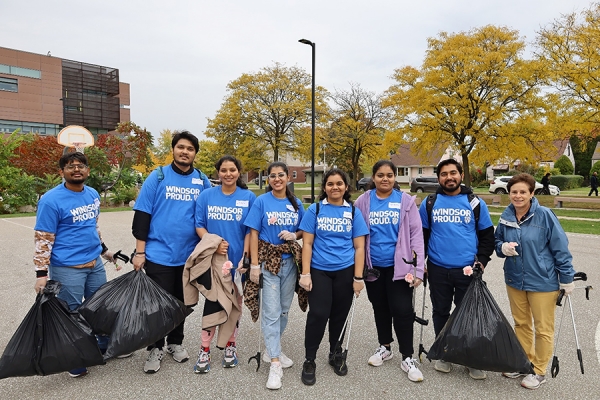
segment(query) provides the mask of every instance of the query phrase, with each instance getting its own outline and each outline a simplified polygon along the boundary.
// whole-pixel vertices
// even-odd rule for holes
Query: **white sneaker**
[[[376,366],[380,366],[382,365],[384,361],[390,360],[393,358],[393,354],[391,350],[387,350],[385,346],[381,345],[375,352],[375,354],[369,358],[368,363],[369,365]]]
[[[402,361],[401,366],[402,370],[407,373],[409,380],[414,382],[418,382],[423,381],[423,377],[422,373],[417,366],[417,360],[409,357]]]
[[[281,362],[281,367],[285,369],[293,366],[294,362],[283,353],[280,353],[279,360],[280,364]],[[271,362],[271,358],[266,350],[265,351],[262,358],[264,362],[272,363]]]
[[[517,372],[503,372],[502,375],[503,376],[510,379],[515,379],[517,378],[526,376],[528,374],[524,374]]]
[[[189,355],[186,349],[181,345],[179,345],[175,344],[175,345],[170,344],[166,346],[166,352],[172,355],[174,360],[179,363],[181,363],[185,362],[189,359]]]
[[[545,376],[541,375],[532,374],[528,374],[523,380],[522,379],[521,386],[528,389],[535,389],[540,388],[541,384],[546,383],[546,381]]]
[[[161,361],[164,356],[163,350],[155,347],[151,351],[148,356],[144,366],[144,373],[155,373],[159,371],[161,365]]]
[[[275,390],[280,389],[282,385],[281,380],[283,376],[283,372],[282,365],[279,361],[271,363],[269,375],[268,380],[266,386],[268,389]]]

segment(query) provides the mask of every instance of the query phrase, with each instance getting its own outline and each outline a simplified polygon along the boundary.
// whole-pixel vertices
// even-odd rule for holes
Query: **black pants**
[[[162,288],[176,298],[183,302],[183,283],[182,278],[184,266],[170,267],[154,263],[146,260],[144,268],[145,268],[146,274]],[[167,335],[167,344],[181,345],[184,338],[184,321],[176,327]],[[154,347],[161,349],[165,346],[165,339],[161,337],[153,346],[149,346],[147,350],[151,350]]]
[[[324,335],[326,325],[329,321],[329,333],[330,351],[333,351],[341,333],[345,321],[352,304],[353,294],[353,287],[354,265],[344,269],[333,272],[322,271],[311,267],[312,289],[308,294],[309,311],[307,317],[305,332],[305,353],[307,359],[315,359],[317,351]]]
[[[595,192],[595,195],[598,196],[598,188],[596,187],[591,187],[591,189],[588,195],[589,196],[591,196],[592,193]]]
[[[466,291],[472,280],[472,277],[464,275],[462,268],[446,268],[438,266],[428,261],[427,266],[428,278],[430,286],[430,296],[433,310],[432,317],[436,337],[441,331],[449,318],[453,300],[456,307],[460,305]]]
[[[382,345],[393,343],[392,328],[392,322],[399,344],[399,348],[403,358],[412,357],[414,351],[413,346],[413,334],[414,312],[412,304],[412,296],[413,290],[405,280],[401,280],[393,281],[394,271],[393,265],[389,267],[373,267],[380,271],[380,277],[376,280],[372,282],[365,282],[368,298],[372,304],[379,343]]]

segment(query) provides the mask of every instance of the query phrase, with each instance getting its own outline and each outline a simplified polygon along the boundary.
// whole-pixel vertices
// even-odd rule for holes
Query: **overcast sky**
[[[1,0],[0,46],[43,54],[50,51],[53,56],[118,68],[121,80],[131,84],[131,117],[135,123],[150,130],[155,136],[163,129],[187,129],[202,138],[207,118],[213,118],[226,94],[226,85],[244,73],[252,73],[277,62],[311,71],[311,47],[297,42],[304,37],[316,43],[316,83],[330,90],[349,88],[349,82],[359,83],[364,89],[381,93],[393,83],[390,77],[394,70],[405,65],[420,66],[426,49],[426,39],[442,32],[460,32],[490,24],[505,26],[518,30],[528,43],[535,39],[535,32],[561,15],[588,8],[591,2],[583,0],[386,0],[346,1],[308,0],[301,1],[269,0],[158,1],[154,0],[53,0]]]

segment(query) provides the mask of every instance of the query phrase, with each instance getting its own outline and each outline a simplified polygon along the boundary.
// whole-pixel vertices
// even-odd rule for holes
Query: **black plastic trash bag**
[[[90,325],[96,334],[110,335],[110,341],[104,357],[106,359],[130,353],[144,347],[149,346],[165,336],[182,322],[192,312],[192,308],[187,308],[183,303],[165,291],[142,271],[134,270],[108,282],[99,288],[97,292],[83,303],[78,309],[80,313]]]
[[[104,364],[103,357],[90,327],[76,311],[69,311],[67,304],[56,297],[60,289],[60,283],[49,279],[43,293],[37,295],[34,304],[7,345],[0,361],[0,378],[21,376],[48,375],[71,370],[78,368]]]
[[[428,360],[441,360],[454,363],[476,369],[500,372],[507,372],[534,373],[532,364],[526,355],[514,332],[512,327],[502,312],[483,280],[480,273],[474,272],[474,277],[459,307],[455,309],[429,351],[427,356]]]

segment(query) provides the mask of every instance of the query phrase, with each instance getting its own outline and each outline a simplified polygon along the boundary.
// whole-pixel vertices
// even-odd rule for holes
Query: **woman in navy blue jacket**
[[[518,174],[510,179],[507,186],[511,203],[502,214],[495,235],[496,255],[505,259],[504,266],[505,280],[517,337],[534,366],[535,374],[526,375],[521,384],[524,388],[535,389],[546,382],[545,373],[553,351],[555,305],[560,288],[564,290],[567,296],[574,289],[573,279],[575,272],[572,265],[572,257],[568,248],[568,239],[558,220],[552,211],[540,205],[534,195],[535,179],[530,174]],[[506,378],[518,378],[522,374],[514,373],[503,373]]]

